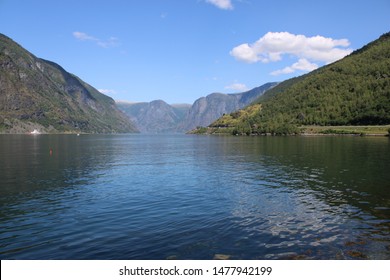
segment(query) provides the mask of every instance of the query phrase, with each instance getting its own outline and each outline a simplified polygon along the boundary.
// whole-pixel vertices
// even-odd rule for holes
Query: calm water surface
[[[218,137],[174,135],[39,135],[0,135],[0,259],[212,259],[215,254],[227,254],[232,259],[390,259],[390,142],[389,138],[349,137]]]

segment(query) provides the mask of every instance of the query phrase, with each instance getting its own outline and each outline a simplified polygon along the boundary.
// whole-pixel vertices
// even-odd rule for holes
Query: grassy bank
[[[389,134],[390,125],[384,125],[382,126],[303,126],[302,129],[303,134],[332,134],[340,135],[344,134],[361,135],[384,136]]]
[[[390,131],[390,125],[384,125],[382,126],[303,126],[299,127],[300,133],[302,135],[350,135],[373,136],[385,136],[389,135]],[[236,129],[232,127],[200,127],[188,133],[190,134],[200,134],[219,135],[217,134],[226,135],[238,135]],[[249,133],[245,135],[250,135]]]

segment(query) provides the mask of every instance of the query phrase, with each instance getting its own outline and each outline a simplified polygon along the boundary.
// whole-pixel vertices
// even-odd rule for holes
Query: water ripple
[[[137,135],[123,136],[90,136],[78,137],[64,136],[44,136],[35,143],[31,153],[29,138],[14,139],[1,137],[1,156],[0,167],[2,171],[0,183],[0,258],[5,259],[161,259],[169,258],[190,259],[212,259],[215,254],[227,254],[236,259],[363,259],[390,259],[390,199],[388,189],[389,175],[384,164],[390,155],[388,142],[360,138],[277,138],[201,137],[179,135],[158,137]],[[54,147],[55,157],[51,157],[45,152],[49,144]],[[360,161],[369,158],[374,168],[370,169]],[[22,154],[13,156],[20,149]]]

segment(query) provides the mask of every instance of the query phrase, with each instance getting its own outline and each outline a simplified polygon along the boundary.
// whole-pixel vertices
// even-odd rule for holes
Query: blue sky
[[[198,98],[214,92],[233,93],[256,87],[271,81],[281,81],[307,72],[338,59],[373,40],[390,30],[390,0],[323,0],[318,1],[310,0],[131,0],[56,1],[50,0],[0,0],[0,32],[10,37],[37,56],[57,63],[98,89],[117,100],[140,101],[164,100],[169,103],[192,103]]]

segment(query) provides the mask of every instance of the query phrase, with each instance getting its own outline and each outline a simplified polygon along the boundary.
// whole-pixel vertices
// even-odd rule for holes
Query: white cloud
[[[290,66],[288,66],[280,70],[278,70],[271,72],[271,75],[276,75],[287,74],[295,72],[296,70],[307,71],[309,72],[314,70],[318,68],[318,65],[314,63],[309,62],[307,59],[303,58],[301,58],[297,62]]]
[[[216,6],[217,7],[224,10],[233,10],[234,7],[233,6],[231,2],[231,0],[205,0],[206,2]]]
[[[98,89],[99,92],[106,95],[115,95],[117,92],[115,90],[111,89]]]
[[[115,37],[110,37],[109,39],[104,41],[100,40],[97,43],[98,46],[105,48],[114,47],[119,45],[119,39]]]
[[[89,40],[93,41],[97,41],[99,40],[85,33],[76,31],[77,32],[73,32],[73,36],[77,39],[82,40],[80,41],[85,41]]]
[[[258,62],[267,63],[283,60],[283,55],[288,55],[296,57],[299,59],[297,63],[283,69],[272,72],[274,75],[291,73],[297,70],[310,71],[319,67],[311,61],[321,62],[327,64],[338,60],[351,53],[353,49],[347,48],[350,44],[347,39],[334,39],[321,36],[307,37],[304,35],[297,35],[286,32],[269,32],[252,44],[244,43],[232,49],[230,54],[238,60],[248,63],[254,63]]]
[[[234,90],[234,91],[243,92],[249,90],[249,89],[245,84],[239,83],[234,83],[230,85],[225,87],[225,89]]]
[[[98,46],[105,48],[114,47],[119,45],[119,39],[115,37],[111,37],[107,40],[102,40],[98,38],[91,36],[83,32],[75,31],[74,33],[73,31],[73,36],[77,39],[81,41],[91,41],[95,42]]]
[[[230,53],[233,56],[238,60],[248,63],[253,63],[259,61],[258,55],[255,50],[255,49],[250,46],[246,43],[245,43],[234,48]]]

